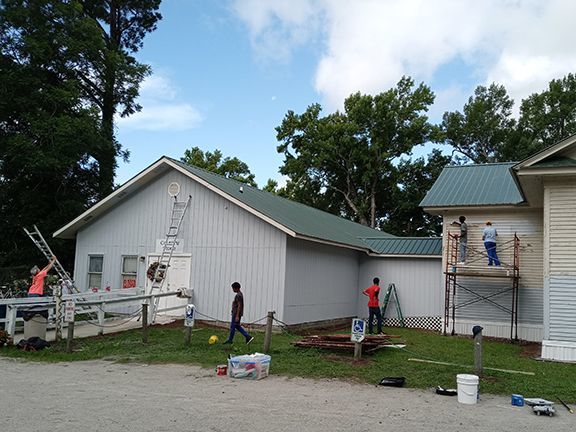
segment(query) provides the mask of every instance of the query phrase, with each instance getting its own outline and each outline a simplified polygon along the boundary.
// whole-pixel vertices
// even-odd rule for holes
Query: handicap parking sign
[[[363,319],[355,318],[352,320],[351,337],[351,341],[356,342],[361,342],[364,340],[365,336],[365,322]]]
[[[194,326],[195,312],[195,306],[192,304],[187,304],[186,307],[185,318],[185,322],[184,320],[185,327],[192,327]]]

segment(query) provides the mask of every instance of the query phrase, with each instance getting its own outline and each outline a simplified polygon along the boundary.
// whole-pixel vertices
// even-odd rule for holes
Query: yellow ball
[[[216,335],[212,335],[212,337],[211,335],[208,341],[208,343],[212,345],[213,344],[217,343],[218,341],[218,337]]]

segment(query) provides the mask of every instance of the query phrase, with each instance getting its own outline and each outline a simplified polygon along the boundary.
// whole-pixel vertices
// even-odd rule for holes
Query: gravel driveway
[[[528,407],[512,407],[509,397],[482,395],[477,405],[460,405],[455,397],[438,396],[432,390],[428,391],[357,384],[332,380],[314,380],[271,376],[259,381],[246,381],[217,376],[213,371],[194,366],[168,365],[119,364],[103,361],[94,361],[48,364],[0,358],[0,431],[20,432],[41,431],[107,431],[168,431],[172,432],[211,431],[241,432],[298,431],[444,431],[576,431],[576,416],[558,404],[556,417],[535,416]]]

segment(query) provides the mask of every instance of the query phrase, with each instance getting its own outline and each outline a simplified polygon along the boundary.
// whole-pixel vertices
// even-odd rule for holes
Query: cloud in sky
[[[271,58],[286,57],[309,41],[321,39],[323,49],[315,71],[314,86],[330,108],[340,108],[345,97],[354,92],[377,93],[392,87],[404,73],[420,81],[431,82],[440,67],[459,60],[473,71],[476,85],[494,82],[504,85],[517,103],[531,93],[543,90],[551,79],[558,78],[576,70],[576,58],[573,45],[573,18],[576,14],[576,2],[569,0],[434,0],[357,0],[353,1],[327,0],[280,0],[272,2],[253,0],[235,0],[233,9],[248,29],[259,56],[267,55]]]
[[[167,77],[158,74],[154,74],[146,78],[141,85],[139,102],[143,107],[141,111],[125,118],[117,118],[117,124],[124,129],[129,130],[162,131],[182,131],[196,128],[202,122],[203,118],[200,112],[189,103],[178,101],[178,91]]]

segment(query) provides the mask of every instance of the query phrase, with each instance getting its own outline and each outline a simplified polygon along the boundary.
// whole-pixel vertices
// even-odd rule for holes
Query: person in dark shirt
[[[223,344],[232,344],[235,334],[236,329],[245,337],[246,344],[250,344],[254,338],[247,332],[243,329],[240,323],[241,319],[243,315],[244,305],[243,293],[241,291],[241,286],[239,282],[234,282],[231,286],[235,294],[236,294],[232,304],[230,331],[228,338]]]

